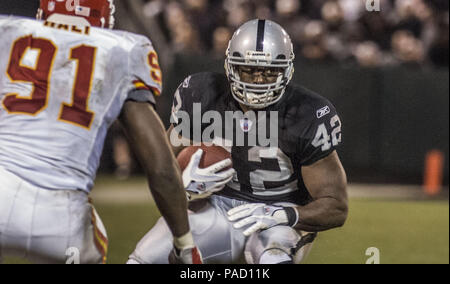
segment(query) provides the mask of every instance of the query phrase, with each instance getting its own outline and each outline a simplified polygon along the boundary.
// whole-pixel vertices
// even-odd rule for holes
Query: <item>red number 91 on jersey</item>
[[[51,40],[43,38],[35,38],[30,35],[18,39],[14,42],[12,47],[7,71],[7,75],[13,83],[31,83],[33,86],[31,94],[27,97],[14,93],[6,95],[2,103],[7,112],[11,114],[17,114],[36,115],[42,111],[47,107],[49,94],[49,85],[53,64],[57,51],[57,47]],[[65,122],[88,129],[90,128],[95,114],[88,107],[88,100],[90,95],[95,63],[96,49],[97,48],[85,45],[80,45],[71,49],[69,59],[77,61],[76,76],[72,90],[72,102],[62,104],[58,119]],[[37,51],[37,56],[35,66],[27,66],[22,63],[24,56],[31,50]]]

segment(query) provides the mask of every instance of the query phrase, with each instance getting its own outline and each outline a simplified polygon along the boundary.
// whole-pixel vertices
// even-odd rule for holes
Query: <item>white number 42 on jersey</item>
[[[330,150],[331,146],[337,146],[341,141],[341,122],[337,114],[331,118],[330,123],[332,129],[331,136],[328,133],[327,128],[324,123],[320,124],[318,127],[314,140],[312,141],[312,145],[317,148],[321,146],[321,150],[324,151]],[[331,144],[330,142],[331,139]]]

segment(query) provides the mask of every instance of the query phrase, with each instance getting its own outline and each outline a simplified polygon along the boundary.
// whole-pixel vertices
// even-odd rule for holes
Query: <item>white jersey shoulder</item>
[[[145,37],[121,31],[115,31],[90,27],[64,25],[48,22],[43,22],[24,18],[0,16],[0,74],[6,74],[0,77],[0,166],[38,187],[52,190],[67,189],[91,191],[108,127],[117,118],[130,92],[136,89],[147,89],[158,95],[161,91],[161,76],[156,53],[149,39]]]

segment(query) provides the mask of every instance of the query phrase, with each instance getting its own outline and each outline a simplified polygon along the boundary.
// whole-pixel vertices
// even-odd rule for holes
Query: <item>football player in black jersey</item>
[[[280,263],[299,263],[305,258],[318,232],[342,226],[346,219],[348,209],[346,187],[346,175],[335,148],[341,143],[341,122],[333,105],[323,97],[300,86],[289,84],[294,70],[293,65],[294,55],[290,38],[278,24],[268,20],[252,20],[241,26],[234,34],[230,41],[225,63],[226,75],[208,72],[191,75],[179,87],[175,94],[169,135],[177,155],[183,148],[175,138],[200,142],[196,138],[195,129],[210,133],[211,119],[223,118],[222,125],[231,112],[236,121],[231,128],[224,126],[220,131],[200,136],[203,143],[205,136],[229,150],[232,158],[203,169],[198,168],[202,151],[195,152],[183,173],[183,181],[190,200],[199,199],[207,204],[189,215],[195,241],[202,252],[205,263],[232,263],[245,259],[247,263],[269,264]],[[129,263],[166,263],[170,251],[171,237],[166,224],[161,218],[151,231],[143,238],[130,258]],[[263,144],[256,133],[270,130],[270,143]],[[185,132],[185,124],[190,122],[190,128]],[[222,170],[232,164],[234,169]],[[244,139],[238,139],[239,132]]]

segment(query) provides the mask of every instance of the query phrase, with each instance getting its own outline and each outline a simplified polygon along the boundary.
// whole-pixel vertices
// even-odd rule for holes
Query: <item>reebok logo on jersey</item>
[[[317,110],[316,114],[318,119],[330,113],[330,108],[327,106],[326,106],[322,108],[318,110]]]

